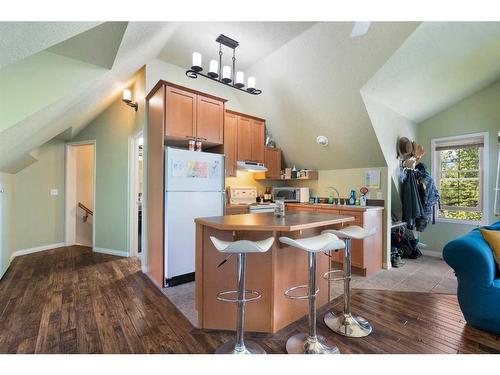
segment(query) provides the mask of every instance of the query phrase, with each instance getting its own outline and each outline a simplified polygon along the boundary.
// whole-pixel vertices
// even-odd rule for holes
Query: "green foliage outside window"
[[[464,148],[439,151],[440,159],[440,174],[439,185],[441,197],[441,205],[445,207],[440,212],[440,217],[445,218],[463,220],[480,221],[482,217],[480,195],[481,186],[480,175],[480,147],[464,147]]]

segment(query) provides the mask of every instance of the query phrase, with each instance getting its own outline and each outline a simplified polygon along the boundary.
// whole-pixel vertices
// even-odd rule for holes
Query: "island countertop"
[[[260,213],[220,216],[200,218],[195,219],[195,223],[221,230],[246,231],[273,231],[288,232],[306,229],[323,227],[331,225],[340,224],[353,221],[355,217],[348,215],[344,215],[313,212],[305,212],[300,211],[296,212],[287,212],[285,216],[281,218],[274,216],[274,213]]]

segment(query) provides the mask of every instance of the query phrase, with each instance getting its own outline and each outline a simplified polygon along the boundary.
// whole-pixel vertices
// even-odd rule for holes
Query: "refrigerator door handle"
[[[222,216],[225,216],[226,214],[226,193],[224,190],[222,193]]]

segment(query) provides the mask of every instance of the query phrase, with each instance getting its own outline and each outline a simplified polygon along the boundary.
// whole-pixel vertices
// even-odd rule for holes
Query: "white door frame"
[[[96,140],[87,140],[89,141],[70,142],[66,143],[65,154],[65,246],[71,246],[76,244],[76,216],[73,211],[76,206],[76,146],[87,145],[93,145],[93,207],[92,230],[92,249],[95,249],[95,235],[96,211]]]
[[[143,129],[138,129],[133,135],[129,137],[129,213],[129,257],[138,256],[138,210],[136,209],[138,192],[138,145],[139,138],[143,137]],[[144,231],[144,214],[141,221],[143,233],[141,240],[141,264],[143,264],[144,244],[145,240]],[[143,149],[143,161],[144,159],[144,147]],[[144,168],[143,170],[143,180],[144,178]]]

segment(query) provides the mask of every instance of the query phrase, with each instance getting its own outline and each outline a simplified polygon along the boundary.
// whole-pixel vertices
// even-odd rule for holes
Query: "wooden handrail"
[[[83,218],[83,222],[86,222],[88,218],[88,215],[92,215],[93,217],[93,211],[88,208],[80,202],[78,203],[78,207],[85,211],[85,214]]]

